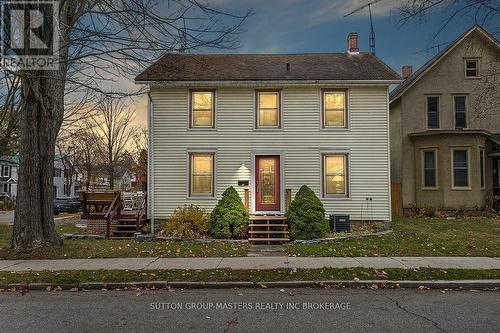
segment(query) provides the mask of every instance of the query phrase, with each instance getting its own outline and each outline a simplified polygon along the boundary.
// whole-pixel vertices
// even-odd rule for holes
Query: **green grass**
[[[245,256],[249,246],[245,244],[233,244],[222,242],[218,242],[206,244],[200,244],[177,242],[140,242],[133,240],[65,240],[62,247],[46,248],[37,250],[28,254],[12,253],[9,248],[12,227],[0,226],[0,259],[47,259],[80,258],[107,258],[130,257],[218,257]],[[58,224],[57,229],[60,234],[67,233],[82,233],[82,230],[70,224]]]
[[[299,256],[496,256],[500,256],[500,219],[459,219],[455,220],[435,219],[400,219],[393,221],[393,233],[388,235],[368,237],[327,244],[290,244],[285,247],[289,254]]]
[[[500,279],[500,270],[471,270],[451,269],[447,270],[426,268],[416,269],[386,269],[382,270],[358,268],[341,269],[335,268],[327,269],[308,269],[246,270],[159,270],[137,271],[116,270],[104,271],[68,271],[50,272],[46,271],[40,272],[26,272],[20,273],[0,272],[0,285],[6,285],[12,283],[50,283],[55,285],[70,284],[76,284],[86,282],[130,282],[153,281],[197,281],[210,282],[243,281],[258,282],[302,280],[310,281],[333,280],[352,280],[356,278],[363,280],[456,280],[479,279]]]

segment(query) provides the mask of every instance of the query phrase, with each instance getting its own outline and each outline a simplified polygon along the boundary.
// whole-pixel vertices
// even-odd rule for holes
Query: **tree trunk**
[[[55,145],[58,132],[62,122],[64,106],[64,82],[53,78],[54,74],[44,73],[31,74],[23,78],[22,87],[24,106],[21,118],[20,166],[19,171],[18,191],[11,248],[17,251],[30,251],[36,248],[47,246],[62,245],[62,241],[55,229],[53,213],[53,200],[54,196],[53,185]]]

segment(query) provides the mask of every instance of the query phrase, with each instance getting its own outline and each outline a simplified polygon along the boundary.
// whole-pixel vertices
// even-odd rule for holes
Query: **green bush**
[[[225,190],[210,216],[209,231],[212,236],[216,238],[240,238],[244,236],[249,215],[245,208],[239,195],[235,189],[231,186]]]
[[[164,229],[166,234],[172,237],[187,238],[197,238],[205,236],[207,232],[209,215],[205,210],[193,205],[185,205],[176,209],[170,218],[167,219]]]
[[[291,204],[286,216],[291,228],[291,235],[293,239],[307,239],[322,238],[328,230],[328,223],[325,217],[325,211],[322,203],[313,191],[305,185],[303,185],[296,194],[294,199]]]

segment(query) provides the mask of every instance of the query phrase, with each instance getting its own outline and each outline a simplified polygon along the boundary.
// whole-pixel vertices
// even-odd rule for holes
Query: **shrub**
[[[187,238],[197,238],[206,235],[208,224],[208,215],[205,210],[193,205],[185,205],[176,209],[170,218],[167,219],[164,229],[166,234],[172,237]]]
[[[307,239],[322,238],[328,230],[328,223],[325,217],[325,211],[322,203],[313,191],[305,185],[303,185],[296,194],[294,199],[291,204],[286,216],[291,228],[291,235],[293,239]]]
[[[249,215],[248,214],[237,191],[231,186],[225,190],[210,216],[209,229],[211,235],[216,238],[240,238],[244,236]]]

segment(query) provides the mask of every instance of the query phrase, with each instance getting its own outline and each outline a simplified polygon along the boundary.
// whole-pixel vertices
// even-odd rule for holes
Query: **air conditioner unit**
[[[350,232],[351,228],[350,223],[350,216],[345,214],[333,214],[331,215],[330,216],[330,229],[335,232]]]

